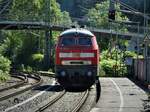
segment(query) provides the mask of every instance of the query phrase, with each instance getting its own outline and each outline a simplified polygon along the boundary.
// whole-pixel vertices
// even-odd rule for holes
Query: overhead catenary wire
[[[128,21],[123,22],[121,21],[113,21],[113,24],[119,24],[117,23],[122,24],[124,24],[125,27],[133,29],[138,29],[137,25],[133,25],[136,24],[138,23],[136,22],[134,22],[130,21],[132,22]],[[88,18],[82,18],[84,19],[78,18],[73,18],[71,19],[75,20],[86,23],[89,21],[85,20]],[[140,26],[140,28],[141,30],[148,29],[150,30],[150,28],[142,26]]]
[[[12,1],[13,0],[8,0],[8,3],[4,6],[2,10],[0,10],[0,14],[2,14],[8,7]]]
[[[0,3],[0,5],[4,5],[10,1],[8,0],[4,0],[6,1],[1,0]]]
[[[119,3],[121,5],[133,11],[138,12],[138,10],[134,8],[123,2],[119,0],[112,0],[110,1],[115,1]]]
[[[147,19],[150,19],[150,17],[147,15],[141,12],[140,12],[134,8],[132,6],[132,8],[128,5],[118,0],[110,0],[112,1],[116,1],[117,2],[123,7],[129,10],[120,10],[127,13],[131,13],[137,15],[142,16]]]

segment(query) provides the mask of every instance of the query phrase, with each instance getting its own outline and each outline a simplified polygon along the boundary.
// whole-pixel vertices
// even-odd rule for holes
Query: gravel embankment
[[[15,85],[22,81],[22,80],[17,78],[11,77],[11,79],[3,83],[0,83],[0,89],[6,88],[11,86],[14,85]]]
[[[14,97],[7,99],[9,100],[1,101],[0,104],[0,111],[13,112],[30,112],[38,108],[43,104],[45,104],[50,101],[53,97],[63,91],[61,90],[63,89],[57,88],[60,86],[52,86],[54,79],[47,76],[41,76],[43,80],[43,84],[41,85],[37,88],[32,89]],[[66,92],[66,93],[64,96],[51,106],[47,108],[44,112],[70,112],[77,104],[81,98],[84,92]],[[86,112],[90,111],[90,110],[93,105],[95,101],[96,92],[95,87],[90,90],[89,95],[83,106],[80,111],[82,112]],[[44,91],[42,91],[46,89],[48,90]],[[48,88],[50,89],[47,89]]]
[[[16,96],[12,98],[10,98],[7,100],[0,102],[0,111],[7,109],[15,105],[19,105],[18,104],[23,102],[28,99],[34,96],[40,92],[44,90],[50,86],[51,83],[52,85],[52,80],[53,82],[52,78],[44,76],[42,76],[43,80],[44,80],[43,84],[39,86],[39,87],[32,90],[27,91],[22,94]],[[34,107],[39,103],[51,96],[53,92],[49,91],[47,92],[46,92],[40,96],[39,96],[32,100],[27,102],[26,103],[15,108],[9,111],[15,112],[19,112],[23,111],[26,112],[29,108],[33,108]]]
[[[84,92],[67,92],[61,99],[51,106],[45,110],[43,111],[46,112],[70,112],[74,107],[80,99],[83,93]]]

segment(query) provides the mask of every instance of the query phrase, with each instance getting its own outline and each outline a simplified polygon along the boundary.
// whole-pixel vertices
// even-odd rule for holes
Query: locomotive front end
[[[98,74],[99,52],[98,47],[95,36],[90,32],[88,30],[80,29],[71,29],[64,32],[60,35],[58,43],[56,47],[56,68],[55,66],[56,73],[56,77],[59,83],[65,88],[83,88],[87,89],[88,88],[95,83],[97,72]]]

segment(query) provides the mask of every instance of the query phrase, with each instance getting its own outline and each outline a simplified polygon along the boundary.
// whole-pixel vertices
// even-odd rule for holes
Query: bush
[[[99,69],[99,76],[101,77],[105,77],[106,75],[106,74],[103,68],[101,66]]]
[[[0,82],[3,81],[7,80],[9,78],[9,74],[11,66],[10,67],[11,62],[6,58],[0,55]]]
[[[44,55],[39,53],[37,54],[33,54],[32,56],[32,60],[38,63],[41,63],[43,61]]]
[[[35,54],[32,54],[30,60],[31,61],[29,61],[31,66],[37,68],[37,69],[41,69],[42,68],[43,58],[44,60],[44,55],[39,53]]]
[[[109,60],[102,60],[100,63],[101,66],[107,75],[113,75],[114,73],[114,67],[116,62],[114,61],[116,60],[112,60],[108,59]]]
[[[107,60],[102,60],[100,63],[101,67],[100,72],[101,70],[100,76],[114,76],[115,70],[116,68],[116,72],[118,73],[118,76],[122,76],[126,74],[127,72],[125,65],[124,67],[123,64],[119,61],[118,60],[116,64],[116,60],[109,59]],[[121,66],[123,67],[120,67]]]
[[[136,57],[136,53],[131,51],[125,51],[124,57]]]
[[[9,79],[10,77],[8,73],[6,72],[2,72],[4,71],[0,70],[0,82],[3,82]]]
[[[108,50],[102,52],[101,55],[101,62],[100,60],[101,69],[99,69],[103,72],[99,75],[102,76],[113,76],[115,75],[116,77],[115,71],[117,74],[117,76],[122,76],[126,75],[127,71],[126,66],[125,66],[123,58],[124,58],[123,56],[123,52],[122,52],[119,50],[112,49],[111,53],[110,51],[109,53]]]
[[[1,70],[6,73],[9,73],[10,71],[11,66],[9,65],[11,64],[10,60],[9,60],[6,58],[0,55],[0,70]]]

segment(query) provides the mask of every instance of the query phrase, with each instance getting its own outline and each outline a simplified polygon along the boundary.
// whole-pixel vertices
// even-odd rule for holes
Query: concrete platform
[[[91,111],[92,112],[141,112],[143,109],[144,100],[147,100],[147,96],[146,92],[139,87],[130,80],[127,78],[100,78],[101,88],[101,95],[100,99],[96,105]]]

